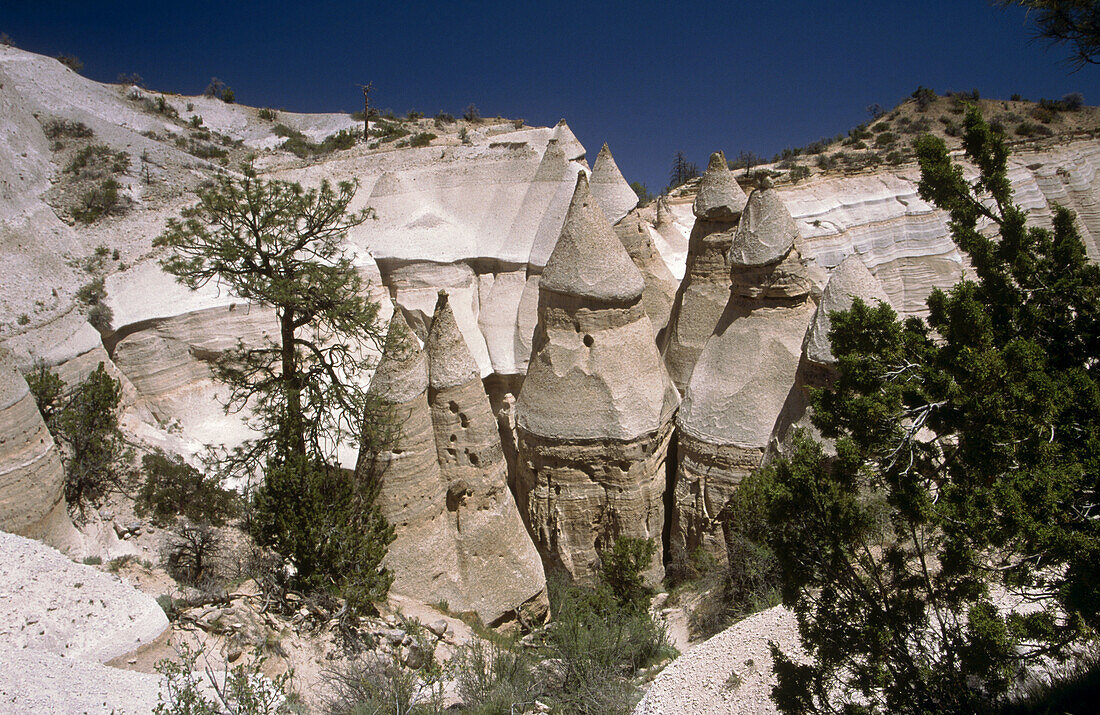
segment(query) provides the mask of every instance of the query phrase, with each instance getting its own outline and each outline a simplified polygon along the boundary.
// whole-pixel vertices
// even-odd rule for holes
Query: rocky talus
[[[803,429],[820,442],[828,442],[818,432],[811,422],[811,389],[831,387],[836,375],[836,360],[832,353],[828,334],[831,328],[830,313],[848,310],[857,297],[871,307],[881,302],[890,305],[886,293],[879,282],[863,263],[858,255],[846,257],[830,274],[819,304],[806,332],[795,380],[773,430],[768,449],[768,458],[787,453],[795,430]]]
[[[440,293],[426,343],[429,382],[428,399],[439,466],[446,486],[445,509],[451,525],[464,597],[485,624],[496,625],[513,619],[529,623],[541,622],[548,609],[545,578],[539,555],[525,529],[507,481],[507,467],[496,422],[476,364],[458,328],[445,292]]]
[[[725,557],[720,515],[738,483],[760,464],[775,423],[795,379],[803,337],[815,307],[810,297],[812,284],[796,244],[799,230],[772,188],[752,191],[729,252],[731,290],[725,308],[697,361],[677,419],[679,440],[670,534],[673,558],[688,556],[700,546],[720,559]]]
[[[696,219],[689,238],[686,270],[672,307],[661,351],[671,377],[678,390],[684,393],[699,355],[721,316],[729,295],[729,268],[727,256],[747,198],[729,170],[722,152],[714,152],[702,180],[693,208]]]
[[[541,278],[535,342],[529,368],[515,407],[518,441],[517,496],[522,512],[548,571],[554,571],[581,582],[592,580],[600,549],[610,547],[616,536],[651,538],[660,544],[663,522],[664,463],[672,428],[671,417],[679,400],[653,342],[653,329],[642,304],[645,281],[591,195],[587,179],[580,175],[561,234]],[[648,575],[655,580],[663,572],[659,552]]]
[[[0,530],[35,538],[61,548],[71,543],[74,531],[68,516],[64,493],[64,472],[58,451],[25,380],[16,368],[11,353],[0,348]]]

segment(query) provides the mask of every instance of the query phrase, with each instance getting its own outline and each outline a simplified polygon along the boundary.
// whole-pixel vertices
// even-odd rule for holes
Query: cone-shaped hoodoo
[[[786,453],[790,446],[794,431],[799,428],[805,429],[821,441],[823,440],[811,422],[811,388],[829,387],[835,378],[835,361],[828,336],[831,326],[830,313],[848,310],[857,297],[871,307],[880,303],[890,304],[882,285],[866,267],[859,256],[853,254],[844,259],[831,273],[802,344],[802,354],[795,383],[777,420],[769,446],[769,457]]]
[[[539,556],[523,525],[513,497],[507,485],[507,469],[497,426],[477,367],[456,324],[445,290],[440,293],[425,347],[428,355],[429,401],[438,461],[447,487],[445,505],[455,533],[459,565],[466,591],[483,622],[494,624],[507,620],[536,621],[544,617],[547,607],[544,571]]]
[[[747,197],[732,175],[722,151],[712,153],[706,170],[701,180],[693,206],[693,212],[697,218],[715,221],[736,221],[746,205]]]
[[[670,538],[674,558],[683,557],[701,546],[720,558],[725,557],[719,516],[740,480],[759,465],[796,374],[803,337],[815,306],[810,298],[811,283],[796,246],[789,213],[771,189],[758,189],[750,196],[730,248],[730,290],[725,308],[695,365],[677,422],[680,428],[677,470]]]
[[[539,295],[538,321],[529,368],[516,405],[518,444],[517,499],[547,568],[582,581],[592,580],[599,550],[611,546],[616,535],[653,539],[660,546],[663,518],[664,460],[678,398],[653,343],[652,327],[642,305],[643,278],[591,196],[586,178],[579,177],[562,233],[543,274]],[[662,571],[658,555],[647,572],[656,580]],[[604,516],[597,522],[592,519],[593,512]]]
[[[614,159],[606,142],[601,149],[594,164],[590,182],[592,194],[611,223],[616,224],[633,209],[638,205],[638,196],[623,176]]]
[[[472,604],[465,591],[452,527],[445,514],[446,485],[439,467],[428,400],[428,372],[425,357],[400,310],[396,310],[390,323],[384,352],[371,381],[368,393],[380,403],[375,408],[380,424],[371,426],[384,435],[391,435],[392,441],[378,449],[364,441],[356,468],[359,478],[374,480],[379,486],[377,503],[383,515],[395,529],[395,540],[388,548],[385,563],[394,575],[392,590],[427,602],[445,600],[455,608],[470,608]]]
[[[728,254],[734,238],[734,232],[748,199],[727,168],[722,152],[714,152],[693,207],[697,218],[689,239],[686,271],[672,308],[661,351],[670,375],[682,395],[686,390],[695,362],[723,312],[729,297],[730,280]]]

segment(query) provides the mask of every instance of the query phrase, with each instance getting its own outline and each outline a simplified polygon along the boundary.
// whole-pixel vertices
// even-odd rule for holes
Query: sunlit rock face
[[[811,419],[811,389],[831,387],[836,375],[836,360],[832,352],[828,334],[831,328],[830,313],[849,310],[856,298],[873,307],[881,303],[889,304],[889,300],[879,281],[871,274],[859,257],[853,255],[845,259],[831,272],[820,301],[806,332],[795,380],[777,420],[769,441],[766,459],[788,454],[796,430],[805,430],[818,441],[826,444],[827,449],[831,448],[829,441],[823,438],[813,425]]]
[[[642,303],[653,326],[655,337],[661,335],[667,324],[678,286],[667,265],[655,248],[652,236],[653,229],[633,210],[614,226],[615,232],[643,277],[644,285]]]
[[[672,307],[662,346],[662,354],[672,380],[682,395],[687,387],[695,362],[723,312],[729,296],[729,273],[728,254],[739,221],[747,200],[743,191],[734,179],[721,152],[712,154],[693,206],[696,218],[688,242],[685,274]]]
[[[676,423],[679,428],[678,457],[670,532],[670,548],[674,559],[685,558],[700,548],[724,559],[720,514],[739,482],[759,465],[778,415],[794,382],[803,338],[815,307],[811,297],[812,282],[796,243],[798,230],[773,188],[756,189],[750,196],[729,250],[731,289],[722,314],[696,362]]]
[[[445,515],[451,527],[464,599],[486,624],[496,625],[513,619],[530,624],[541,621],[548,609],[544,570],[538,554],[525,528],[507,482],[507,467],[496,422],[476,364],[458,328],[445,292],[440,293],[425,346],[428,365],[428,399],[437,459],[445,487],[444,502]]]
[[[664,463],[678,398],[653,342],[653,330],[642,304],[645,282],[592,196],[585,176],[578,180],[560,238],[541,278],[538,309],[539,318],[529,370],[515,407],[518,448],[516,488],[519,505],[548,571],[558,572],[574,580],[589,582],[594,578],[599,551],[610,547],[617,536],[653,539],[660,549],[647,574],[654,581],[662,575],[660,548],[663,523]]]
[[[11,353],[0,348],[0,530],[38,539],[62,549],[71,543],[74,531],[68,516],[64,493],[64,472],[57,448],[46,426],[25,380],[16,368]]]

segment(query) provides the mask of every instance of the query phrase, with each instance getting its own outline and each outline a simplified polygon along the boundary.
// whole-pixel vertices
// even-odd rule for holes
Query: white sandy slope
[[[147,712],[156,701],[159,684],[158,676],[125,672],[102,664],[156,641],[169,627],[165,614],[153,598],[138,591],[111,574],[71,561],[59,552],[36,541],[0,532],[0,712],[59,712]]]
[[[800,642],[795,617],[791,612],[780,606],[750,616],[695,647],[666,667],[656,678],[635,710],[634,715],[675,715],[688,714],[769,715],[778,712],[770,698],[770,690],[776,683],[769,643],[774,641],[784,653],[791,655],[798,652]]]

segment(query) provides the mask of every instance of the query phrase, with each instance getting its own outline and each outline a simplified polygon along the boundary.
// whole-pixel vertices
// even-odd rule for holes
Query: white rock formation
[[[64,493],[65,475],[57,448],[46,426],[25,380],[17,370],[8,351],[0,349],[0,529],[41,540],[60,548],[73,545],[76,535],[68,516]]]
[[[671,416],[679,401],[654,345],[652,326],[641,304],[645,282],[590,193],[587,179],[580,175],[559,240],[540,282],[539,319],[530,366],[515,408],[518,439],[517,500],[547,568],[583,582],[592,580],[600,549],[609,548],[617,535],[660,540],[663,521],[664,462],[671,428]],[[660,578],[660,549],[649,572],[651,578]]]
[[[590,188],[592,195],[612,224],[616,224],[638,205],[638,197],[618,168],[607,144],[605,142],[596,158],[590,180]]]
[[[815,307],[810,297],[811,283],[795,242],[797,233],[789,215],[770,187],[753,191],[735,234],[729,254],[731,290],[725,309],[698,359],[676,420],[679,430],[678,466],[673,497],[674,510],[670,528],[670,548],[675,558],[685,558],[701,546],[722,560],[726,553],[720,530],[720,514],[740,480],[760,464],[776,420],[794,383],[803,338]]]
[[[445,505],[452,532],[461,580],[463,601],[488,625],[494,626],[510,621],[532,624],[541,622],[547,612],[548,604],[543,566],[522,521],[513,496],[507,484],[507,467],[498,429],[478,369],[459,330],[445,292],[441,291],[425,347],[428,363],[428,398],[439,466],[446,487]]]

